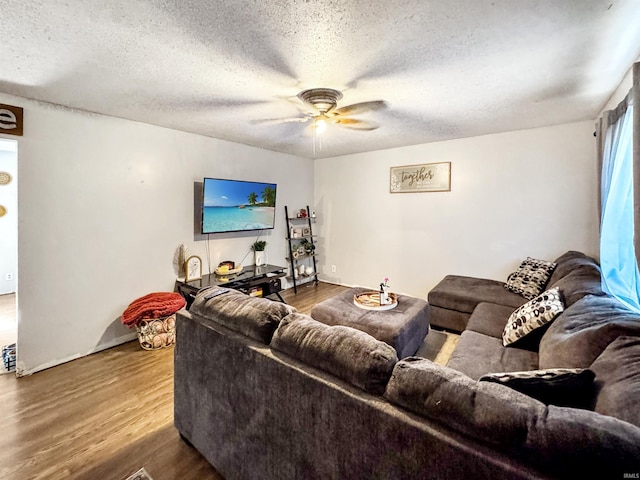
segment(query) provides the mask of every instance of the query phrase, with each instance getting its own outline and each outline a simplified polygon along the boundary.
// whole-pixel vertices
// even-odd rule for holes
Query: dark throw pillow
[[[523,296],[528,299],[533,299],[543,291],[551,275],[556,267],[556,263],[527,257],[527,259],[521,263],[517,271],[510,274],[505,285],[507,289]]]
[[[503,344],[505,347],[521,339],[537,329],[548,324],[556,318],[560,313],[564,311],[564,303],[558,288],[556,287],[543,293],[515,310],[509,318],[502,334]]]
[[[588,369],[548,369],[541,370],[517,372],[492,373],[483,376],[478,380],[502,384],[547,404],[580,408],[585,408],[590,404],[593,393],[593,381],[595,376],[594,372]]]

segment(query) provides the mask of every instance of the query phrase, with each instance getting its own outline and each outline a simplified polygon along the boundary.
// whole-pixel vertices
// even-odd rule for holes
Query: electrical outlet
[[[332,265],[331,267],[331,271],[332,273],[336,273],[336,265]]]
[[[6,281],[10,281],[13,280],[13,273],[6,273],[5,279]]]

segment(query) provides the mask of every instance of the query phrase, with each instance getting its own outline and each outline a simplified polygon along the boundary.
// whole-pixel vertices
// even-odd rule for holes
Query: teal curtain
[[[633,115],[634,111],[633,96],[629,95],[617,109],[608,113],[608,123],[602,144],[600,259],[603,277],[603,286],[606,291],[617,298],[631,309],[640,312],[640,274],[634,246],[634,175],[633,148],[634,128]]]

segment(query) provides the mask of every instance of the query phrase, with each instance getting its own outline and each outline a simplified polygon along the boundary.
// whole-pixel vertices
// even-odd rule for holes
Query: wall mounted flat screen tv
[[[203,185],[203,195],[201,233],[205,234],[269,229],[273,229],[275,224],[276,184],[212,178],[204,178]]]

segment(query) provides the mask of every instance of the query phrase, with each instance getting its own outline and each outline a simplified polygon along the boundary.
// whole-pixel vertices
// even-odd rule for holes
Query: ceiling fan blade
[[[286,101],[292,105],[298,110],[302,112],[303,114],[308,115],[317,115],[319,111],[311,105],[303,102],[296,96],[292,96],[286,97],[281,96],[277,97]]]
[[[386,101],[380,100],[375,101],[363,102],[345,106],[332,111],[337,115],[343,115],[348,114],[348,115],[360,113],[368,111],[374,111],[382,109],[389,107]]]
[[[369,121],[359,120],[350,118],[342,117],[336,117],[332,120],[337,124],[344,127],[359,130],[365,130],[369,131],[379,128],[379,125]]]
[[[293,117],[291,118],[267,119],[253,120],[251,123],[255,124],[268,125],[288,123],[302,123],[311,120],[307,117]]]

